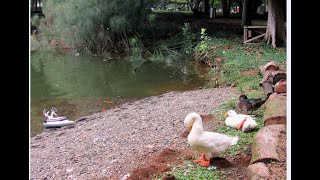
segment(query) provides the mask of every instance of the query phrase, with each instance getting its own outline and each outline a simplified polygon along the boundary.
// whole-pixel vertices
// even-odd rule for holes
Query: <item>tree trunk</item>
[[[243,0],[242,3],[243,1],[242,6],[243,6],[242,13],[242,26],[248,25],[252,25],[251,19],[248,14],[249,10],[249,0]]]
[[[242,1],[237,1],[239,5],[239,13],[242,14],[243,9],[243,5]]]
[[[198,7],[199,7],[200,0],[193,0],[192,2],[192,6],[191,10],[192,10],[194,15],[199,15]]]
[[[222,0],[223,12],[223,17],[227,17],[225,18],[229,17],[230,13],[230,6],[228,0]]]
[[[268,18],[266,36],[265,34],[264,40],[267,44],[271,44],[275,48],[283,45],[286,43],[286,39],[285,20],[283,9],[285,4],[285,0],[268,0]]]
[[[205,14],[208,14],[209,12],[210,7],[209,6],[209,0],[205,0]]]

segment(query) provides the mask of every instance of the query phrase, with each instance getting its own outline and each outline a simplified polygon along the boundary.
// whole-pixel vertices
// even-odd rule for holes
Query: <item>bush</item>
[[[79,50],[88,48],[92,52],[100,54],[118,49],[122,49],[124,45],[128,45],[127,39],[129,34],[131,34],[136,28],[144,17],[143,1],[129,0],[110,0],[106,1],[88,0],[54,0],[52,1],[45,1],[44,4],[43,10],[46,17],[46,25],[47,29],[55,34],[57,39],[61,40],[67,45]]]

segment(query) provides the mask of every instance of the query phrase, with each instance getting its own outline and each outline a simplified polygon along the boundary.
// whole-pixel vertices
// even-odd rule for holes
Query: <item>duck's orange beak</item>
[[[225,113],[224,116],[227,117],[228,115],[228,113]]]
[[[192,127],[193,126],[189,127],[189,131],[191,132],[192,128]]]

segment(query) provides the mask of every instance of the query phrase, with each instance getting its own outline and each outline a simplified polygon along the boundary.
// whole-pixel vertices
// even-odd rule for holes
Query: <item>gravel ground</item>
[[[186,115],[191,112],[197,112],[200,114],[208,114],[214,109],[234,96],[230,88],[224,88],[202,89],[184,92],[170,92],[162,95],[149,97],[144,99],[129,103],[124,104],[117,108],[85,117],[83,121],[78,121],[75,126],[47,130],[31,138],[30,145],[30,179],[120,179],[124,177],[148,158],[152,158],[156,153],[166,148],[177,149],[190,149],[187,143],[187,139],[182,137],[183,132],[186,130],[183,124],[183,120]]]

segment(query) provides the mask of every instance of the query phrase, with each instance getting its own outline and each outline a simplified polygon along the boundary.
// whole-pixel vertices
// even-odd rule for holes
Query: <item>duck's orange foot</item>
[[[199,164],[203,166],[209,166],[210,162],[206,160],[205,154],[203,154],[202,158],[194,160],[194,162]]]
[[[200,163],[204,161],[202,158],[201,159],[197,159],[193,161],[196,163]]]
[[[201,164],[199,165],[205,166],[209,166],[210,164],[210,162],[208,161],[204,161],[198,164]]]
[[[202,159],[198,159],[194,160],[194,162],[199,164],[203,166],[209,166],[210,162]]]

